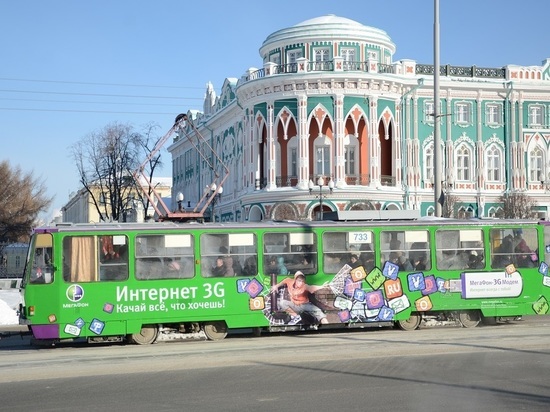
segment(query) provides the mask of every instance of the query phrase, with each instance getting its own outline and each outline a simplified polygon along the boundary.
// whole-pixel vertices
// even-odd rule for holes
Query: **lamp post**
[[[319,193],[318,197],[320,201],[320,213],[319,215],[320,219],[318,220],[323,220],[323,199],[327,196],[323,194],[323,186],[325,185],[325,181],[323,177],[324,176],[319,176],[316,182],[316,184],[319,188]],[[315,186],[314,182],[311,179],[308,184],[308,188],[311,195]],[[330,193],[332,193],[334,188],[334,183],[332,179],[330,179],[328,185],[328,186]]]
[[[212,197],[211,208],[211,222],[215,222],[216,221],[215,216],[215,205],[221,196],[223,192],[223,187],[221,186],[217,187],[216,183],[213,183],[209,186],[207,185],[204,190],[207,195],[209,192]]]
[[[178,208],[178,212],[183,212],[182,201],[183,203],[184,197],[183,193],[179,192],[178,193],[176,199],[177,200]]]

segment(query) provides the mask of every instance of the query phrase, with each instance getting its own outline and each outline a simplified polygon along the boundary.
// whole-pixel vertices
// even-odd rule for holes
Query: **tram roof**
[[[53,226],[36,228],[33,232],[38,233],[100,231],[132,231],[175,230],[179,229],[196,230],[203,229],[207,230],[216,229],[231,230],[246,229],[273,229],[296,228],[336,228],[340,226],[351,227],[398,227],[457,226],[520,225],[534,225],[539,223],[550,224],[550,222],[543,222],[535,220],[521,219],[461,219],[426,217],[422,217],[414,220],[388,220],[380,219],[335,221],[337,220],[309,221],[272,221],[250,222],[201,223],[193,222],[184,223],[172,222],[121,223],[64,223]]]

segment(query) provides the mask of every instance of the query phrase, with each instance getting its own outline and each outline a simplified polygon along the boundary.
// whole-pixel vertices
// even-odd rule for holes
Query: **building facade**
[[[253,221],[271,219],[305,220],[318,218],[320,212],[359,210],[418,210],[422,216],[434,214],[434,113],[433,66],[405,59],[393,61],[396,46],[384,31],[345,18],[329,15],[312,19],[269,35],[260,47],[263,68],[251,68],[239,79],[227,78],[218,97],[208,84],[202,112],[190,110],[186,113],[195,126],[177,134],[169,148],[173,163],[173,196],[181,191],[190,204],[198,202],[223,162],[230,171],[213,215],[217,221]],[[547,218],[550,204],[550,58],[538,66],[511,65],[501,68],[440,66],[442,185],[445,194],[454,196],[458,213],[481,217],[494,216],[501,206],[499,199],[504,193],[523,192],[537,202],[539,218]]]
[[[77,193],[71,195],[70,199],[62,208],[62,222],[79,223],[97,223],[101,222],[100,215],[94,204],[93,198],[99,199],[100,207],[110,215],[110,205],[105,203],[109,197],[101,192],[101,187],[92,185],[91,189],[94,195],[93,197],[85,188],[80,189]],[[129,222],[142,222],[148,218],[153,218],[155,214],[155,209],[151,206],[145,211],[142,204],[138,199],[140,194],[129,191],[126,202],[127,208],[124,213],[124,221]],[[171,178],[162,177],[152,179],[155,189],[160,196],[165,199],[167,204],[170,205],[172,193],[172,185]],[[142,186],[147,187],[146,182],[142,180]]]

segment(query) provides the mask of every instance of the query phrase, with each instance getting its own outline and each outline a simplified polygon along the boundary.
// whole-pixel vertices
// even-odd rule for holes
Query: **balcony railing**
[[[358,174],[354,175],[346,175],[345,181],[348,186],[367,186],[371,184],[372,180],[370,174]],[[277,187],[295,187],[298,183],[298,176],[284,176],[276,176],[275,183]],[[386,175],[382,175],[380,179],[381,186],[396,186],[396,179],[394,176]],[[264,189],[267,185],[267,177],[262,179],[256,179],[256,185],[257,189]],[[311,175],[310,178],[312,181],[316,182],[318,175]],[[325,176],[325,182],[328,183],[331,177]]]
[[[440,68],[440,75],[444,76],[480,78],[506,79],[506,68],[488,68],[473,66],[460,66],[442,65]],[[330,72],[335,71],[335,64],[333,59],[332,61],[314,62],[306,62],[307,72]],[[372,72],[370,62],[343,61],[341,66],[343,71],[348,72],[352,71],[365,72]],[[274,65],[269,75],[287,74],[298,73],[299,69],[299,63],[290,63],[282,65]],[[267,69],[263,68],[252,72],[240,79],[238,83],[243,83],[265,77]],[[376,68],[374,72],[384,74],[396,74],[396,65],[390,64],[376,63]],[[416,64],[415,75],[434,75],[434,65]]]

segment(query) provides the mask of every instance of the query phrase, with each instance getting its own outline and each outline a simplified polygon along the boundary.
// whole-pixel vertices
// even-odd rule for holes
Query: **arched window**
[[[491,182],[502,182],[502,171],[504,167],[502,163],[502,151],[497,145],[493,145],[488,148],[486,156],[487,170],[487,180]]]
[[[432,141],[426,148],[424,154],[424,180],[427,182],[431,182],[433,179],[434,172],[433,168],[434,160],[434,145]]]
[[[329,138],[325,137],[322,137],[315,140],[315,163],[314,170],[316,175],[321,176],[331,176],[331,142]]]
[[[457,181],[471,181],[471,169],[472,171],[474,166],[472,163],[472,154],[470,149],[464,143],[457,148],[456,155],[456,165]]]
[[[529,172],[529,178],[531,182],[539,182],[545,180],[544,169],[544,158],[543,153],[540,147],[536,146],[529,154],[529,166],[528,164]]]

